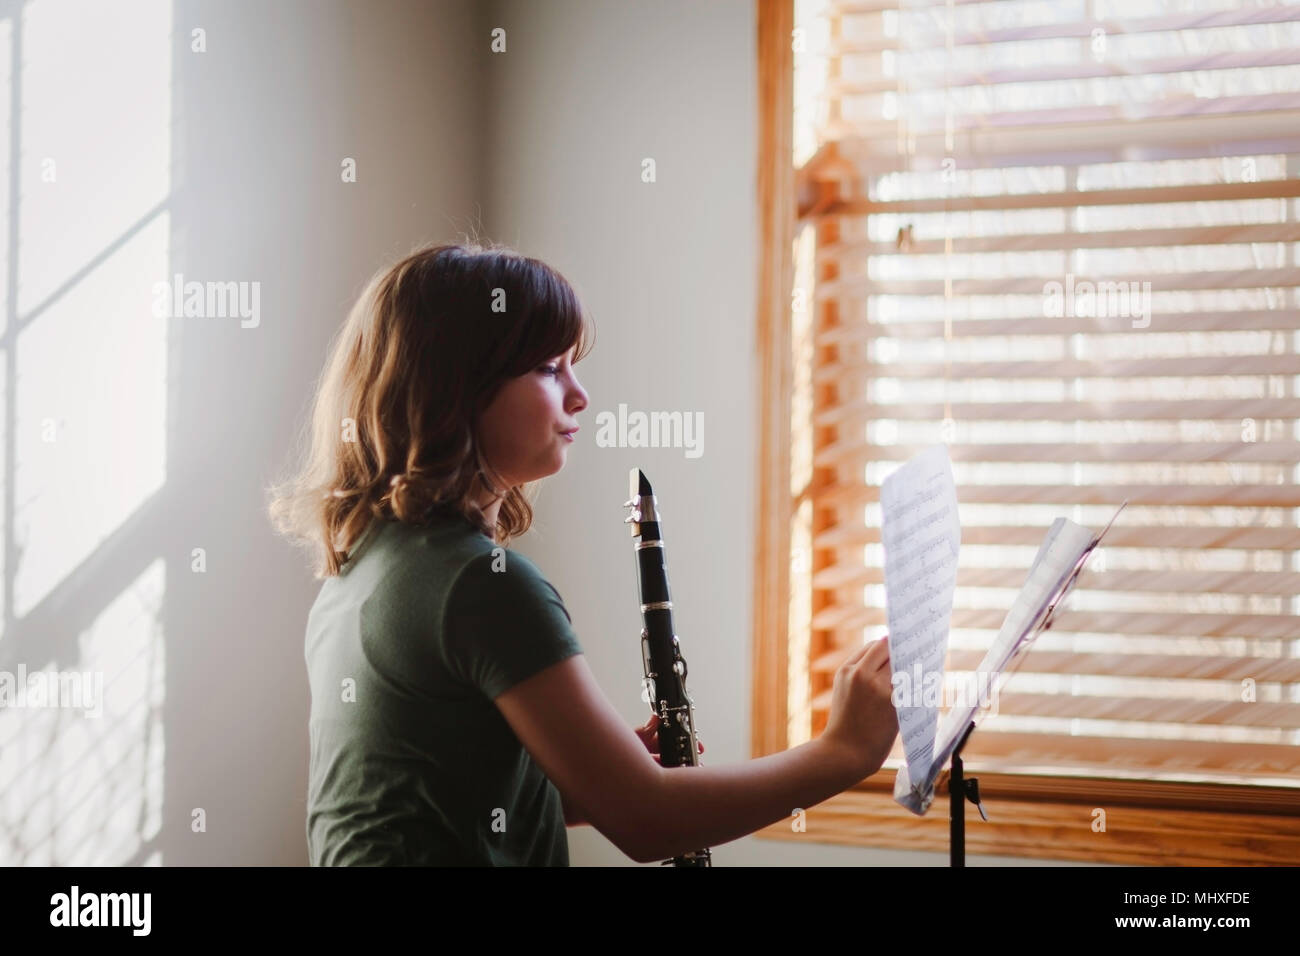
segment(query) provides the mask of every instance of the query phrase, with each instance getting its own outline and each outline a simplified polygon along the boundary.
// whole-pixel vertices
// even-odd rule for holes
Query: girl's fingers
[[[865,653],[859,651],[858,658],[862,660],[869,671],[873,672],[887,666],[890,660],[888,635],[880,639],[870,642],[864,646]]]
[[[877,642],[868,642],[860,646],[844,663],[851,666],[856,664],[875,646]]]

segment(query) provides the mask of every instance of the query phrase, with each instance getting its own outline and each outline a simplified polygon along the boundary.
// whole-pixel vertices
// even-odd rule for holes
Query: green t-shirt
[[[500,547],[461,517],[436,517],[425,527],[376,518],[338,575],[325,581],[308,617],[305,649],[311,694],[307,835],[310,865],[568,865],[568,847],[560,793],[531,758],[492,701],[506,689],[550,665],[582,652],[561,597],[526,556]]]

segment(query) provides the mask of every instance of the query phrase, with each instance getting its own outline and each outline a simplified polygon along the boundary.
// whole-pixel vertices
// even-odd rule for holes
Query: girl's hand
[[[820,738],[852,756],[856,781],[878,772],[890,752],[899,733],[898,716],[892,697],[893,691],[888,636],[863,645],[841,664],[835,674],[828,720]]]
[[[635,729],[636,733],[649,753],[653,756],[656,762],[662,766],[658,740],[658,728],[661,722],[658,714],[652,714],[650,718],[645,725]],[[704,750],[703,743],[697,738],[698,751],[703,754]]]

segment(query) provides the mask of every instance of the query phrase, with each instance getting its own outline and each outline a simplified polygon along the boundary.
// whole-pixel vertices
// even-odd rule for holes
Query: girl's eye
[[[559,367],[556,365],[552,364],[541,367],[539,370],[552,375],[558,375]]]

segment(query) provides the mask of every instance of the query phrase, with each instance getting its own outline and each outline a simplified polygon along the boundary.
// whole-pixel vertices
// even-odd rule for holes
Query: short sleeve
[[[455,677],[482,690],[492,700],[507,689],[551,665],[583,651],[559,593],[524,555],[509,551],[478,555],[461,570],[452,586],[446,604],[442,630],[444,660]]]

